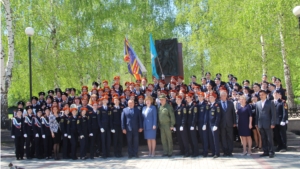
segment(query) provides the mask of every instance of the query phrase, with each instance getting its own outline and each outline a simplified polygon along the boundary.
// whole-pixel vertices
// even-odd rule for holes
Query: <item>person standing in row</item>
[[[272,101],[266,99],[267,95],[267,92],[263,90],[262,89],[259,93],[260,101],[256,103],[256,114],[257,112],[256,119],[256,126],[258,126],[261,136],[263,149],[264,153],[260,155],[261,157],[266,156],[270,156],[268,157],[273,158],[275,153],[274,154],[273,145],[273,133],[272,129],[274,129],[276,124],[276,112],[274,104]]]
[[[128,103],[128,107],[124,109],[123,110],[121,118],[121,123],[122,131],[125,135],[126,133],[128,148],[128,158],[136,157],[136,158],[140,157],[138,155],[138,148],[139,142],[138,144],[139,138],[138,139],[139,132],[142,132],[142,118],[138,109],[134,107],[134,102],[133,100],[129,100]]]
[[[34,157],[35,148],[33,130],[33,124],[34,126],[33,120],[35,116],[33,113],[32,106],[28,106],[26,107],[27,115],[25,116],[24,123],[24,136],[26,140],[26,158],[30,160],[31,159]]]
[[[166,98],[167,100],[167,98],[165,94],[161,94],[159,97],[161,105],[160,104],[158,116],[159,122],[159,126],[161,134],[161,138],[163,149],[163,157],[166,156],[171,157],[173,152],[173,144],[171,131],[172,131],[174,127],[175,121],[174,111],[171,105],[167,104]]]
[[[62,145],[63,143],[62,150],[62,155],[63,159],[68,159],[69,155],[69,151],[68,149],[70,140],[68,138],[68,131],[67,131],[69,116],[69,109],[70,108],[66,107],[64,108],[63,109],[63,115],[61,116],[60,123],[60,127],[62,134]]]
[[[43,143],[44,147],[45,159],[50,159],[52,155],[52,148],[53,140],[51,134],[51,132],[49,124],[50,111],[50,107],[47,107],[43,110],[45,111],[45,115],[42,118],[42,133]]]
[[[174,110],[175,112],[175,128],[173,129],[176,133],[177,138],[179,143],[180,149],[180,154],[183,155],[185,156],[183,157],[189,157],[189,150],[188,133],[188,129],[186,124],[187,122],[187,112],[186,107],[182,103],[182,99],[183,99],[181,95],[177,95],[176,98],[176,106]]]
[[[59,148],[61,140],[61,131],[59,123],[60,122],[60,118],[58,110],[58,106],[53,106],[52,109],[52,113],[49,118],[49,124],[54,145],[53,146],[54,158],[55,160],[59,160]]]
[[[94,159],[95,149],[96,151],[96,157],[100,156],[99,155],[98,152],[100,148],[100,144],[99,127],[98,121],[97,117],[99,113],[100,115],[100,110],[98,110],[98,104],[97,102],[93,102],[92,104],[93,110],[91,111],[89,111],[88,119],[89,121],[89,127],[88,125],[89,130],[90,144],[90,159]]]
[[[121,116],[123,109],[124,108],[120,107],[120,101],[118,96],[114,96],[113,99],[114,107],[112,108],[111,121],[112,126],[111,127],[111,131],[113,136],[113,140],[114,154],[116,158],[122,157],[123,136],[121,128]]]
[[[229,101],[227,101],[227,92],[223,90],[221,90],[220,93],[220,97],[221,101],[220,102],[222,107],[220,124],[221,138],[222,145],[224,154],[223,156],[232,156],[234,140],[233,142],[233,127],[237,126],[236,125],[236,117],[235,110],[233,102]]]
[[[73,160],[77,160],[76,152],[77,146],[78,137],[77,120],[78,119],[77,114],[78,113],[77,108],[71,108],[70,110],[72,114],[72,116],[68,118],[67,128],[68,138],[70,139],[71,145],[71,157]]]
[[[77,127],[79,135],[80,141],[80,159],[85,160],[86,158],[86,153],[88,146],[89,137],[88,136],[88,118],[86,114],[88,110],[86,107],[82,107],[81,110],[81,114],[82,115],[78,116],[77,123]]]
[[[22,116],[23,112],[23,109],[21,108],[20,107],[17,111],[16,115],[13,119],[12,117],[12,125],[11,136],[14,140],[15,146],[15,153],[17,160],[23,160],[24,152],[24,141],[23,134],[24,120]]]
[[[239,135],[240,135],[243,147],[243,154],[241,155],[250,155],[252,154],[251,150],[252,142],[251,134],[252,124],[252,111],[250,105],[247,104],[247,97],[244,95],[243,95],[239,97],[239,101],[241,106],[240,109],[239,107],[237,112],[238,118],[238,127]],[[248,150],[247,152],[246,147],[248,144]]]
[[[35,138],[34,137],[35,145],[35,150],[36,158],[41,159],[43,158],[43,153],[42,155],[43,150],[42,143],[42,121],[41,117],[42,113],[42,109],[41,108],[37,108],[36,111],[36,115],[38,115],[34,118],[33,125],[34,123],[33,127],[33,131]]]
[[[153,157],[155,156],[156,138],[157,120],[157,111],[156,107],[152,105],[153,99],[151,96],[147,96],[145,99],[146,106],[143,107],[142,112],[143,121],[144,137],[147,141],[149,152],[149,156]]]

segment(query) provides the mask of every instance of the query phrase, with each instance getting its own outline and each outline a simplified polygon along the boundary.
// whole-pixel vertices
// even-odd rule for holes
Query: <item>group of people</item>
[[[180,149],[180,154],[184,157],[196,157],[200,155],[207,157],[210,150],[212,158],[218,158],[222,147],[223,156],[232,156],[235,140],[240,138],[243,149],[242,155],[251,155],[253,148],[262,149],[264,156],[274,157],[275,151],[286,152],[286,132],[288,121],[288,116],[285,91],[282,87],[280,79],[275,77],[269,82],[266,75],[262,75],[262,83],[254,83],[250,86],[250,80],[244,80],[241,85],[237,83],[237,78],[230,74],[228,76],[228,82],[221,81],[221,74],[217,73],[215,78],[211,80],[211,73],[207,72],[198,85],[196,76],[191,76],[191,81],[189,85],[183,83],[183,76],[172,76],[169,83],[153,77],[153,83],[149,85],[146,78],[132,82],[125,82],[125,88],[120,83],[120,77],[116,76],[111,87],[105,79],[101,85],[94,81],[90,92],[87,86],[82,86],[78,96],[75,88],[67,88],[64,93],[60,88],[48,91],[47,97],[45,92],[39,92],[39,97],[33,96],[26,104],[22,101],[18,101],[18,108],[13,114],[11,136],[14,140],[17,160],[22,160],[24,156],[24,144],[27,159],[37,158],[42,159],[60,159],[60,151],[64,159],[70,158],[76,161],[78,153],[80,159],[99,157],[107,158],[111,156],[111,148],[115,157],[122,157],[122,149],[125,141],[128,149],[128,158],[139,157],[138,145],[147,140],[149,152],[149,157],[154,157],[156,148],[156,138],[160,137],[163,148],[163,156],[171,157],[173,153],[173,139],[176,138]],[[272,149],[274,140],[277,146],[276,150]],[[199,153],[201,143],[203,151]],[[255,147],[251,142],[254,137]]]

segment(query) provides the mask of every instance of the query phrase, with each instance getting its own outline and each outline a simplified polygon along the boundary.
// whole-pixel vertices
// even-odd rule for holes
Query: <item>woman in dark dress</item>
[[[60,118],[57,106],[52,106],[52,113],[49,118],[49,122],[51,133],[53,140],[54,146],[53,144],[54,158],[55,160],[59,160],[59,147],[61,140],[61,131],[59,123],[60,122]]]
[[[238,118],[238,127],[239,135],[240,135],[243,146],[243,155],[251,155],[251,151],[252,141],[251,137],[252,121],[252,112],[251,107],[246,103],[247,101],[247,97],[246,99],[245,95],[243,95],[239,97],[239,99],[241,106],[238,110],[237,112]],[[246,147],[248,144],[248,152],[246,151]]]

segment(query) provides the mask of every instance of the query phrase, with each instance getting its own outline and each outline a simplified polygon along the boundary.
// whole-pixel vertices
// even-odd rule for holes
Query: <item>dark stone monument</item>
[[[174,39],[158,40],[155,41],[155,45],[157,52],[158,56],[156,60],[156,69],[159,76],[161,79],[162,73],[163,75],[164,73],[166,82],[169,82],[171,76],[183,76],[183,71],[182,50],[182,44],[177,42],[177,38]]]

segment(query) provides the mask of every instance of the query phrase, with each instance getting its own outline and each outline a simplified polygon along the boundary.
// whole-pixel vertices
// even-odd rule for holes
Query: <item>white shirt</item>
[[[263,109],[266,101],[267,100],[262,101],[261,99],[262,107]]]

